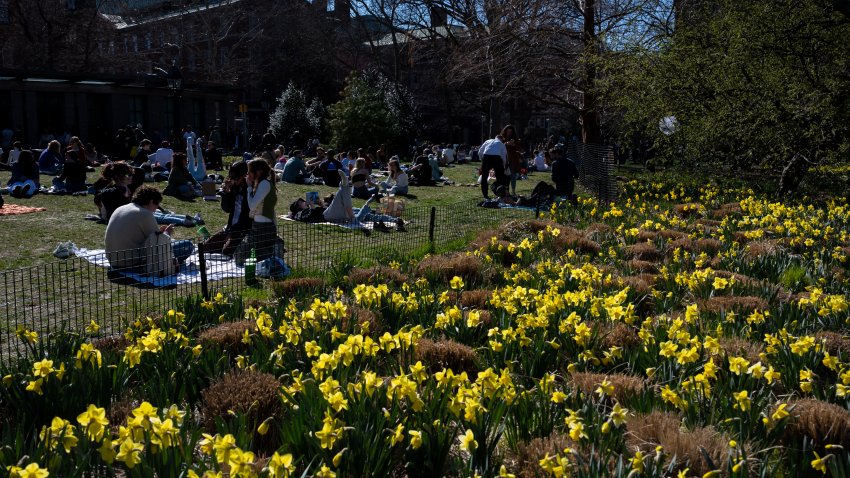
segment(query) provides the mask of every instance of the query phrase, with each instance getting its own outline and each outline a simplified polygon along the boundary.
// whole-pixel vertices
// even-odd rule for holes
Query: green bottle
[[[257,284],[256,273],[256,251],[252,247],[250,256],[245,262],[244,269],[245,267],[245,282],[247,286],[252,286]]]

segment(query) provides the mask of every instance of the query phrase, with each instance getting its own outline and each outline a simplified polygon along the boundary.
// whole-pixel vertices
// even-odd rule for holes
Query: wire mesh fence
[[[607,204],[616,199],[618,190],[614,170],[616,164],[613,147],[606,145],[590,144],[572,141],[566,147],[567,156],[576,163],[580,175],[578,181],[584,188],[595,195],[601,204]]]
[[[20,269],[0,271],[0,283],[4,284],[0,298],[0,360],[23,355],[29,350],[18,335],[24,331],[35,332],[42,341],[50,341],[52,332],[82,332],[96,328],[101,335],[119,334],[134,320],[178,307],[184,298],[198,295],[213,296],[219,292],[237,292],[247,288],[245,261],[251,262],[247,247],[236,251],[233,257],[221,255],[205,248],[201,238],[194,245],[194,253],[185,260],[178,274],[157,278],[138,267],[110,268],[110,257],[103,251],[80,251],[77,257]],[[514,208],[492,209],[478,207],[472,201],[435,207],[409,207],[401,213],[399,206],[379,205],[366,221],[328,224],[280,220],[271,234],[258,234],[253,239],[256,274],[276,276],[282,272],[269,257],[282,255],[291,275],[328,277],[340,263],[361,265],[386,264],[393,260],[402,261],[433,251],[464,247],[478,232],[514,219],[529,219],[539,214],[538,208]]]

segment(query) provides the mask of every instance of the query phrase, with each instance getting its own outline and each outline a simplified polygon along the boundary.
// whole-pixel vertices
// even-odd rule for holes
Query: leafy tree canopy
[[[711,2],[697,2],[678,19],[675,32],[660,49],[644,49],[619,54],[605,62],[604,89],[608,103],[621,110],[626,127],[621,132],[624,138],[632,138],[635,132],[650,136],[661,158],[674,161],[683,160],[747,167],[759,164],[775,171],[781,170],[791,158],[803,156],[812,162],[847,160],[850,144],[850,17],[835,9],[834,1],[758,0],[750,1],[719,0]],[[673,115],[677,121],[674,134],[665,134],[659,127],[660,119]]]
[[[329,126],[333,136],[332,141],[335,145],[345,148],[354,147],[376,146],[380,144],[404,144],[415,133],[417,125],[417,116],[413,98],[409,91],[402,85],[392,82],[381,74],[373,71],[369,71],[362,73],[352,73],[348,78],[340,101],[330,106],[330,115]]]

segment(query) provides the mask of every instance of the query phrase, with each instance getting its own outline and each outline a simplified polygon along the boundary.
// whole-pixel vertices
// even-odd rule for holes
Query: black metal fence
[[[137,269],[108,270],[108,259],[103,253],[71,258],[30,267],[0,272],[0,318],[0,361],[27,353],[27,348],[17,333],[24,330],[37,333],[41,340],[50,340],[50,332],[65,331],[83,332],[88,329],[102,335],[120,334],[128,323],[146,315],[160,314],[169,308],[177,307],[183,298],[198,295],[213,296],[218,292],[235,292],[246,288],[245,269],[217,254],[196,254],[203,247],[199,237],[194,255],[184,264],[179,275],[155,280]],[[394,260],[401,262],[429,251],[464,247],[476,233],[513,219],[529,219],[539,214],[536,208],[487,209],[470,202],[433,207],[408,207],[401,215],[403,223],[400,231],[394,217],[387,217],[383,228],[376,222],[365,222],[367,229],[353,225],[328,225],[279,220],[275,231],[286,251],[283,257],[294,276],[328,276],[341,264],[386,264]],[[376,213],[400,214],[396,206],[389,212],[376,207]],[[257,258],[261,262],[264,254],[261,250]]]
[[[586,190],[594,194],[601,204],[607,204],[617,199],[618,190],[614,170],[616,164],[613,147],[607,145],[589,144],[571,141],[566,146],[567,156],[575,161],[580,173],[579,182]]]

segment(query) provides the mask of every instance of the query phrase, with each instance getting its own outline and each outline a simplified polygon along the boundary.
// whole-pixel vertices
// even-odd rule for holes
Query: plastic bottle
[[[245,284],[251,286],[257,284],[256,273],[256,251],[252,247],[250,256],[245,262],[244,266],[245,270]]]

